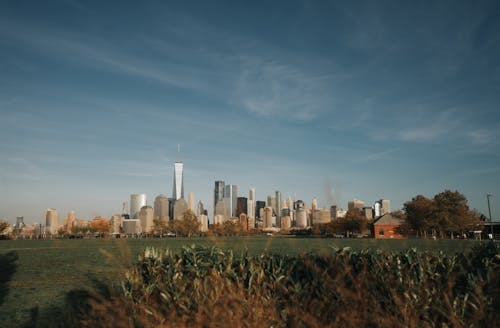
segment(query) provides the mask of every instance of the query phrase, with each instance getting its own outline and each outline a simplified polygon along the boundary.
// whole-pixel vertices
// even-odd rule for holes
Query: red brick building
[[[386,213],[375,220],[373,224],[374,228],[374,238],[379,239],[403,239],[408,237],[404,233],[403,226],[405,222],[401,219],[393,216],[389,213]]]

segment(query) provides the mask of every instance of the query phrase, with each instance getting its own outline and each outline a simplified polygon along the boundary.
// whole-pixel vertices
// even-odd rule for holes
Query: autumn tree
[[[406,215],[406,225],[413,230],[419,235],[427,237],[427,233],[429,229],[436,228],[433,224],[434,206],[434,201],[425,197],[421,195],[418,195],[411,200],[405,203],[404,204],[403,208]]]
[[[5,221],[1,220],[0,221],[0,236],[3,236],[6,232],[9,227],[9,223]]]
[[[155,235],[162,235],[167,232],[169,232],[169,222],[164,220],[158,219],[154,219],[153,222],[154,225],[153,230]]]
[[[469,209],[466,197],[457,191],[452,191],[446,190],[436,195],[431,200],[421,195],[419,195],[404,204],[404,211],[406,215],[406,221],[409,227],[416,231],[418,235],[427,237],[428,231],[437,232],[440,237],[445,237],[448,232],[453,238],[454,234],[462,234],[468,231],[472,225],[477,224],[480,220],[474,212]]]
[[[363,233],[368,227],[369,222],[361,213],[359,209],[352,209],[347,211],[345,217],[337,219],[332,228],[335,230],[342,232],[347,232],[348,234],[353,233]]]
[[[102,218],[96,218],[89,222],[88,227],[88,231],[102,235],[109,233],[111,225],[109,221]]]
[[[471,215],[471,212],[468,206],[466,197],[457,191],[453,191],[445,190],[444,192],[437,194],[434,198],[434,219],[436,222],[441,236],[445,236],[445,232],[450,232],[452,237],[455,232],[461,234],[467,231],[467,227],[473,222]]]
[[[187,210],[184,214],[182,220],[173,220],[172,224],[174,232],[177,234],[190,237],[194,234],[199,232],[199,229],[201,224],[192,210]]]

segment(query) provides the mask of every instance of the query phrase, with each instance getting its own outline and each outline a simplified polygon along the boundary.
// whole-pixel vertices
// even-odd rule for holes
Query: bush
[[[259,256],[235,255],[232,251],[196,246],[184,247],[181,254],[175,255],[168,250],[146,249],[139,257],[137,264],[127,272],[119,292],[101,297],[93,297],[87,314],[81,318],[79,325],[98,326],[106,325],[103,319],[110,310],[115,314],[110,326],[138,327],[157,326],[226,326],[247,327],[262,326],[285,327],[309,327],[340,326],[345,327],[374,326],[379,327],[496,326],[500,323],[498,311],[500,276],[500,255],[496,243],[480,244],[467,254],[450,255],[419,252],[413,249],[397,253],[374,251],[353,252],[348,248],[334,249],[327,255],[306,254],[294,257],[264,254]]]

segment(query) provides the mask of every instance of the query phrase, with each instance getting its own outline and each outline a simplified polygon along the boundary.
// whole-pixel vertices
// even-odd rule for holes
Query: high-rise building
[[[15,229],[23,229],[25,227],[24,218],[23,216],[19,216],[15,218],[17,219],[16,220]]]
[[[237,210],[236,217],[239,217],[241,213],[247,215],[247,205],[248,199],[245,197],[238,197],[237,200],[237,207],[236,212]]]
[[[175,200],[174,206],[174,210],[173,217],[174,215],[174,220],[181,220],[184,218],[184,214],[186,213],[188,208],[187,203],[183,198],[179,198],[181,199]]]
[[[117,235],[121,233],[121,229],[123,218],[122,220],[122,215],[116,214],[111,217],[111,232],[113,235]]]
[[[266,205],[271,207],[273,209],[273,213],[276,209],[276,198],[274,196],[268,195],[267,198],[267,203]]]
[[[198,215],[198,219],[200,223],[200,231],[203,232],[207,232],[208,230],[208,217],[207,215],[202,213]]]
[[[311,203],[311,209],[313,212],[317,210],[318,209],[317,200],[314,196]]]
[[[184,194],[183,175],[183,163],[180,161],[176,161],[174,165],[174,175],[173,190],[172,197],[176,200],[180,200],[178,199],[184,198]]]
[[[138,214],[141,208],[146,205],[146,195],[144,194],[133,194],[131,195],[130,206],[130,219],[138,219]]]
[[[263,212],[263,228],[265,229],[272,228],[273,212],[273,208],[270,206],[268,206],[264,208]]]
[[[248,217],[255,218],[256,216],[256,207],[255,190],[252,186],[249,190],[249,195],[247,208],[248,212]]]
[[[193,192],[189,192],[188,195],[188,209],[192,211],[194,213],[195,208],[195,204],[194,193]]]
[[[224,199],[225,185],[224,181],[215,181],[214,194],[214,204],[213,202],[214,217],[216,214],[216,207],[218,202],[223,200]],[[226,215],[226,213],[223,214]]]
[[[72,232],[73,224],[73,223],[75,219],[75,213],[74,211],[70,211],[68,214],[66,222],[66,232],[70,233]]]
[[[337,206],[336,205],[332,205],[331,207],[330,205],[330,218],[333,219],[331,220],[336,219]]]
[[[58,216],[57,210],[53,208],[48,208],[46,212],[46,229],[47,233],[54,234],[56,234],[59,227]]]
[[[151,233],[154,227],[154,218],[153,220],[154,211],[152,207],[150,206],[143,206],[139,212],[139,219],[142,233]]]
[[[280,226],[281,207],[281,192],[279,191],[275,191],[275,204],[274,211],[276,216],[277,226]]]
[[[375,218],[379,217],[387,213],[390,213],[390,200],[385,199],[381,199],[377,201],[376,200],[374,207],[374,214]]]
[[[154,218],[155,220],[159,220],[165,222],[165,223],[169,221],[169,202],[168,198],[164,195],[159,195],[155,198],[154,205]]]
[[[200,199],[197,205],[197,210],[196,214],[199,216],[204,214],[205,210],[203,204]]]
[[[226,216],[229,217],[237,217],[237,213],[236,209],[237,205],[237,186],[235,185],[225,185],[224,198],[226,205],[226,212],[227,210]]]
[[[264,201],[256,201],[255,212],[256,218],[260,219],[262,218],[261,211],[263,209],[266,207],[266,202]]]
[[[361,212],[364,206],[364,202],[360,200],[356,199],[348,201],[348,210],[352,210],[356,209],[360,211]]]

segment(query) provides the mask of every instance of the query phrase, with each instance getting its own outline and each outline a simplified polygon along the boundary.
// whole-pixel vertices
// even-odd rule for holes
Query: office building
[[[183,163],[180,161],[176,161],[174,164],[174,173],[173,190],[172,197],[176,200],[180,200],[178,199],[184,198],[184,194],[183,175]]]
[[[14,227],[14,229],[18,230],[22,229],[26,226],[24,222],[24,218],[23,216],[19,216],[17,217],[16,218],[16,223]]]
[[[169,202],[168,198],[164,195],[159,195],[155,198],[154,205],[154,218],[155,220],[159,220],[165,223],[169,221]]]
[[[183,220],[184,218],[184,214],[187,212],[188,208],[187,202],[182,198],[175,200],[174,205],[173,214],[174,220]]]
[[[226,205],[226,217],[236,217],[237,215],[236,211],[237,203],[237,186],[235,185],[225,185],[224,192],[224,201]]]
[[[289,216],[284,215],[282,216],[281,217],[281,224],[280,228],[285,231],[286,231],[290,230],[291,226],[291,217]]]
[[[56,234],[59,227],[58,216],[57,210],[52,208],[48,208],[46,212],[46,232],[50,234]]]
[[[318,210],[317,198],[316,200],[315,196],[312,200],[311,205],[311,209],[313,212],[317,210]]]
[[[247,211],[248,199],[245,197],[238,197],[237,200],[237,206],[236,213],[236,217],[239,217],[241,213],[247,215]]]
[[[272,228],[273,218],[273,208],[270,206],[266,206],[263,210],[263,229],[267,229]]]
[[[336,205],[332,205],[331,207],[330,205],[330,217],[332,220],[337,218],[336,214],[337,210],[337,206]]]
[[[111,216],[111,234],[114,235],[119,235],[121,232],[122,222],[123,220],[122,215],[116,214]]]
[[[276,218],[276,223],[279,228],[280,225],[281,205],[281,192],[279,191],[275,191],[275,205],[274,210]]]
[[[130,213],[130,219],[138,219],[138,214],[140,210],[143,206],[146,206],[146,195],[144,194],[133,194],[131,195],[130,206],[130,210],[129,215]]]
[[[71,233],[73,228],[73,224],[75,219],[75,213],[74,211],[70,211],[68,214],[66,222],[66,232]]]
[[[348,210],[354,210],[356,209],[360,211],[361,212],[364,206],[364,202],[360,200],[356,199],[348,201]]]
[[[192,211],[194,214],[195,208],[195,203],[194,194],[193,192],[189,192],[188,195],[188,209]]]
[[[196,214],[199,216],[204,214],[205,212],[205,210],[203,204],[200,199],[197,205],[197,210]]]
[[[373,215],[374,211],[372,207],[363,207],[362,214],[366,219],[371,220],[373,219]]]
[[[218,202],[223,201],[224,197],[225,189],[225,185],[224,181],[215,181],[214,194],[214,204],[213,202],[214,217],[216,214],[216,205],[217,207]],[[227,213],[224,213],[224,217],[226,214]]]
[[[252,186],[249,190],[249,195],[247,207],[248,215],[248,217],[255,218],[256,216],[256,207],[255,190]]]
[[[207,232],[208,230],[208,216],[205,214],[201,214],[197,216],[200,223],[200,231],[203,232]]]
[[[152,207],[150,206],[143,206],[140,211],[139,214],[139,219],[142,233],[146,233],[147,234],[152,233],[154,226],[154,211]]]
[[[268,195],[267,198],[267,203],[266,205],[271,207],[273,209],[273,213],[275,211],[277,206],[276,205],[276,197],[274,196]]]
[[[266,206],[266,202],[264,201],[256,201],[255,210],[255,212],[256,218],[261,219],[262,217],[262,211]]]
[[[129,220],[124,220],[122,224],[123,224],[123,230],[125,234],[130,235],[140,234],[141,232],[141,227],[140,220],[138,219],[127,219]]]

